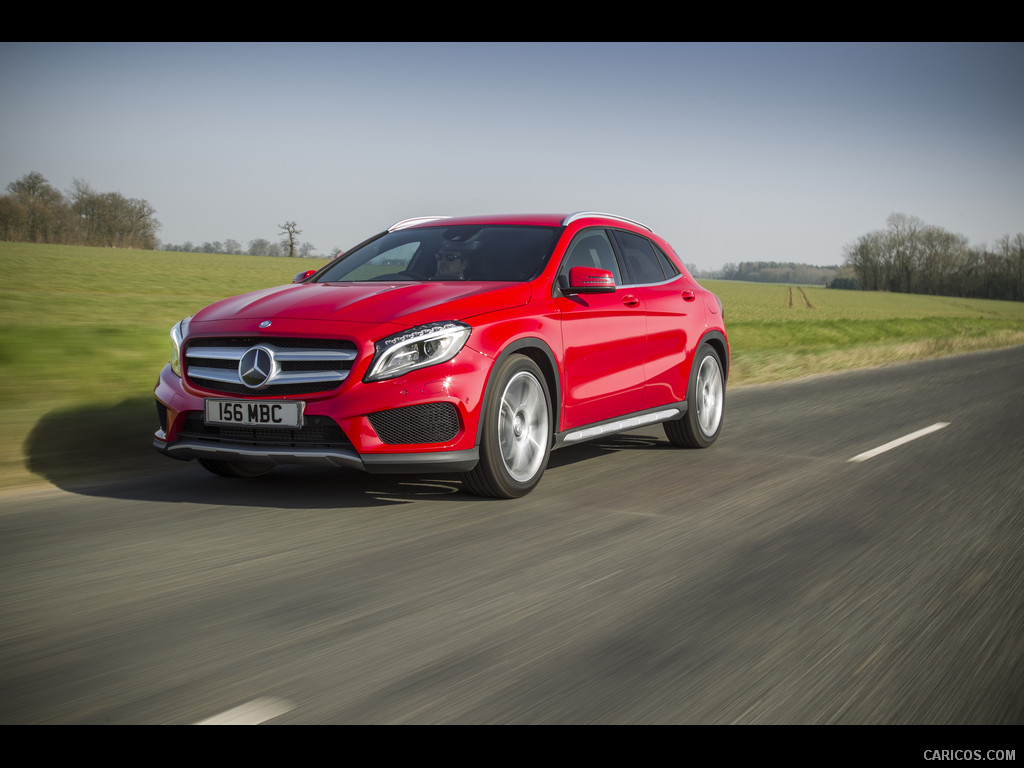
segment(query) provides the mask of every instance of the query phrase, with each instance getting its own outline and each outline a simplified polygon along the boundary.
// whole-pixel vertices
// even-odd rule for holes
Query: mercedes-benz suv
[[[155,389],[160,426],[153,445],[169,457],[197,461],[215,474],[242,477],[264,474],[278,464],[299,463],[354,467],[374,473],[459,473],[467,490],[478,495],[511,498],[530,492],[540,480],[552,449],[660,422],[670,443],[700,449],[714,444],[722,428],[729,353],[721,301],[695,281],[668,243],[636,221],[600,213],[407,219],[359,244],[320,269],[297,275],[293,283],[222,300],[177,323],[170,333],[172,353]]]

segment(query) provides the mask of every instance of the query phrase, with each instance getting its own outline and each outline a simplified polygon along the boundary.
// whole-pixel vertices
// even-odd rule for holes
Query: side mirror
[[[317,270],[307,270],[307,271],[296,274],[292,281],[294,283],[298,283],[302,282],[307,279],[311,276],[316,273]]]
[[[562,292],[567,295],[582,294],[611,293],[617,289],[614,278],[610,271],[591,267],[574,267],[569,270],[568,280],[560,279]]]

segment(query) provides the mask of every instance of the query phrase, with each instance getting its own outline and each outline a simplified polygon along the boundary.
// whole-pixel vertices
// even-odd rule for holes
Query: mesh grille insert
[[[442,443],[451,441],[458,433],[460,426],[458,411],[452,403],[430,403],[383,411],[369,414],[368,419],[382,441],[387,444]]]

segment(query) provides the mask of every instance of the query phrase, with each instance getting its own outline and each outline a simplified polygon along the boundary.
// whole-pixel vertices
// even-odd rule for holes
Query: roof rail
[[[423,217],[418,217],[402,220],[389,227],[387,231],[390,232],[407,228],[423,223],[442,219],[451,218],[446,216],[425,216]]]
[[[649,231],[653,231],[650,227],[638,221],[624,217],[606,213],[591,211],[581,211],[569,215],[563,220],[562,225],[566,226],[575,221],[582,218],[599,217],[613,219],[633,224],[641,227]]]

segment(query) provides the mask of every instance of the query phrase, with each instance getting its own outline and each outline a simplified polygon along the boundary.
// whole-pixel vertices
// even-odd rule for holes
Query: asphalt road
[[[723,435],[709,451],[672,449],[658,427],[556,452],[539,489],[522,500],[492,501],[461,494],[458,481],[286,468],[258,480],[214,478],[194,464],[114,483],[0,494],[0,723],[186,724],[203,722],[342,723],[1021,724],[1024,709],[1024,348],[729,391]],[[858,461],[853,458],[930,427],[916,438]]]

